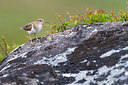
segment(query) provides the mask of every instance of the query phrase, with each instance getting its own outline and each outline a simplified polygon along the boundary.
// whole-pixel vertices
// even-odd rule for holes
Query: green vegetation
[[[72,16],[68,11],[67,13],[68,19],[62,19],[61,15],[57,15],[57,22],[54,24],[49,26],[53,29],[55,30],[50,33],[55,33],[59,32],[64,31],[64,30],[76,25],[81,24],[86,24],[84,25],[97,22],[106,22],[111,21],[109,22],[120,21],[127,21],[128,19],[128,10],[124,11],[120,10],[119,11],[116,15],[115,10],[111,11],[110,13],[106,12],[104,11],[106,10],[98,9],[100,10],[95,9],[95,10],[90,9],[86,9],[85,15],[81,15],[80,13],[77,14]]]
[[[14,45],[10,46],[8,45],[6,41],[4,35],[1,39],[0,44],[0,63],[4,57],[8,55],[8,53],[14,49],[20,45],[17,45],[14,41],[13,44]]]
[[[106,22],[111,21],[109,22],[120,21],[127,21],[128,19],[128,10],[124,11],[120,10],[119,11],[116,15],[115,11],[116,10],[114,10],[109,13],[108,13],[101,9],[97,10],[97,9],[94,10],[90,9],[86,9],[85,15],[83,15],[79,13],[76,13],[78,14],[72,16],[68,11],[67,14],[68,18],[66,19],[62,19],[61,15],[57,15],[57,22],[55,24],[51,25],[49,25],[51,29],[52,27],[53,31],[51,31],[51,34],[63,31],[73,26],[80,24],[86,24],[84,25],[97,22]],[[14,49],[19,46],[19,45],[13,42],[13,45],[11,46],[8,45],[4,37],[2,37],[0,43],[0,62],[6,55],[7,57],[8,53]]]

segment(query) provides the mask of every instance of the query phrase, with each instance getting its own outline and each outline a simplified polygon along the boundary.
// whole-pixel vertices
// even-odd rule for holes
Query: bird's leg
[[[32,42],[31,33],[30,35],[30,39]]]
[[[41,41],[38,39],[36,34],[34,34],[35,38],[36,38],[36,42],[40,41],[39,42]]]
[[[30,35],[31,45],[35,43],[32,42],[31,34]]]

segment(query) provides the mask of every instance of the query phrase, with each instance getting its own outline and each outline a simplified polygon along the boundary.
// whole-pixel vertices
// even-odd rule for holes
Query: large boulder
[[[0,66],[0,85],[66,85],[119,85],[128,84],[128,22],[108,22],[104,23],[95,23],[87,25],[78,25],[62,32],[57,33],[49,35],[48,36],[39,38],[40,41],[37,42],[34,38],[33,40],[34,45],[33,43],[32,45],[30,41],[22,45],[10,53],[9,54],[2,62]]]

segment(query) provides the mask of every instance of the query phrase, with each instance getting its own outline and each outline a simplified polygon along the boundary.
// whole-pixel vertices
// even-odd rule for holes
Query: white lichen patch
[[[26,57],[27,52],[24,53],[15,55],[14,57],[9,59],[7,62],[8,64],[8,62],[16,59],[20,57],[22,58],[26,58],[27,56]]]
[[[84,28],[88,26],[86,25],[81,26]]]
[[[95,71],[93,70],[89,70],[81,71],[78,73],[73,74],[75,73],[63,73],[62,75],[65,77],[74,77],[75,79],[75,81],[70,84],[67,85],[90,85],[91,82],[96,84],[99,85],[114,85],[114,81],[115,82],[123,80],[127,80],[128,78],[127,78],[123,76],[128,76],[128,71],[124,68],[128,68],[128,63],[127,59],[124,63],[124,61],[127,57],[128,59],[128,54],[126,54],[122,56],[121,57],[118,63],[115,65],[111,67],[104,66],[98,69],[96,73],[93,75],[88,75],[88,73],[92,73],[91,74]],[[83,79],[87,81],[84,81],[84,83],[79,83],[77,82]],[[100,79],[100,78],[103,80],[98,81],[95,79]],[[108,76],[105,76],[106,75]],[[118,76],[120,77],[117,77]]]
[[[84,63],[88,61],[85,59],[85,60],[80,62],[80,63]]]
[[[80,80],[85,79],[87,80],[86,83],[82,84],[85,85],[89,85],[89,83],[91,80],[92,82],[94,77],[85,75],[89,72],[93,73],[92,72],[94,71],[81,71],[77,74],[73,74],[69,73],[68,74],[64,73],[63,76],[66,77],[74,77],[75,79],[74,83],[73,81],[72,84],[67,84],[70,85],[79,85],[79,83],[76,83]]]
[[[39,47],[35,47],[38,49],[39,49],[43,46],[37,46]]]
[[[128,50],[128,46],[127,46],[122,49],[123,50]]]
[[[87,29],[90,29],[94,27],[92,27],[87,27]]]
[[[1,77],[6,77],[10,74],[5,74]]]
[[[15,55],[16,56],[9,58],[11,59],[8,59],[6,63],[7,65],[1,70],[0,71],[1,72],[10,67],[11,67],[11,64],[7,63],[9,62],[16,59],[20,57],[22,58],[26,58],[27,56],[26,57],[27,52],[24,53]]]
[[[110,56],[114,53],[120,52],[120,50],[113,50],[113,49],[101,55],[100,58],[104,58]]]
[[[45,83],[43,82],[39,82],[43,85]]]
[[[1,71],[0,69],[0,73],[1,72],[11,67],[12,66],[7,64],[4,68],[3,67]]]
[[[121,49],[116,50],[114,49],[113,49],[101,55],[100,58],[104,58],[110,56],[115,53],[117,53],[123,50],[128,50],[128,46],[125,47]]]
[[[127,72],[126,70],[125,75],[128,76],[128,71]]]
[[[75,47],[73,48],[68,48],[67,51],[66,51],[63,53],[57,55],[53,57],[48,58],[44,57],[42,58],[44,59],[39,60],[33,64],[46,64],[54,66],[57,66],[58,64],[59,63],[68,61],[67,60],[67,55],[71,54],[73,52],[75,52],[73,51],[77,48]]]
[[[77,34],[75,33],[77,32],[70,32],[72,33],[64,34],[65,35],[61,34],[61,36],[66,37],[71,37]]]
[[[95,29],[89,34],[91,35],[99,30]]]

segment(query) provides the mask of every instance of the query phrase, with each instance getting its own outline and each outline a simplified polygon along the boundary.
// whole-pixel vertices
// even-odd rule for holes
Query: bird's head
[[[44,23],[50,23],[48,22],[43,20],[45,19],[37,19],[37,21],[43,24]]]

